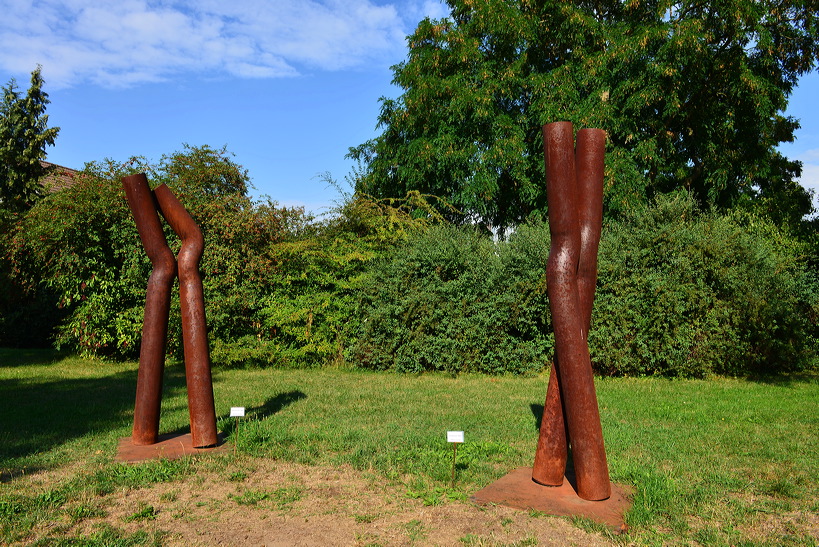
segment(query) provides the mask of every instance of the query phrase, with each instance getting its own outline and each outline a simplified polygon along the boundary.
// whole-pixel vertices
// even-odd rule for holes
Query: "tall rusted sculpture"
[[[569,445],[572,453],[578,497],[588,500],[602,500],[611,497],[611,488],[587,341],[597,274],[597,255],[602,223],[602,206],[605,133],[599,129],[580,129],[577,135],[577,151],[574,146],[573,129],[571,122],[556,122],[543,126],[544,149],[547,179],[547,197],[551,244],[547,268],[547,291],[555,336],[556,356],[550,376],[532,475],[534,481],[547,486],[561,486],[565,472]]]
[[[198,268],[204,247],[204,240],[200,229],[171,191],[163,184],[152,192],[143,173],[122,178],[123,186],[144,248],[153,265],[153,270],[148,282],[132,436],[133,445],[154,445],[158,439],[162,382],[172,286],[178,270],[180,285],[180,303],[182,318],[183,341],[192,443],[197,449],[218,444],[202,283]],[[163,233],[157,209],[183,242],[176,260],[168,245]]]

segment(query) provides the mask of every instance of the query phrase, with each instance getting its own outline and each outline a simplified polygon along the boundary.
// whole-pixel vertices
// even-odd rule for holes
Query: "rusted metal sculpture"
[[[572,453],[578,497],[588,500],[604,500],[611,496],[611,488],[587,341],[597,274],[597,253],[602,223],[602,204],[605,133],[598,129],[582,129],[578,131],[576,152],[574,147],[573,128],[571,122],[556,122],[543,126],[544,149],[547,179],[547,197],[551,243],[547,269],[547,291],[555,335],[556,357],[550,376],[532,475],[534,481],[547,486],[561,486],[565,472],[569,445]]]
[[[162,215],[174,231],[180,238],[182,243],[177,258],[183,339],[190,423],[194,447],[210,446],[218,443],[205,312],[203,287],[198,267],[204,250],[204,238],[198,226],[172,192],[163,184],[154,191]]]
[[[141,241],[153,265],[153,270],[148,282],[132,436],[133,445],[154,445],[158,440],[161,394],[172,285],[178,271],[180,282],[180,304],[182,316],[183,340],[192,442],[197,449],[218,444],[202,285],[198,269],[204,246],[203,236],[197,225],[171,191],[163,184],[152,193],[144,173],[122,178],[128,204],[134,217]],[[158,209],[183,242],[176,260],[166,241],[157,211]]]
[[[153,194],[144,175],[134,175],[123,178],[123,185],[128,203],[135,221],[142,244],[154,268],[148,280],[140,353],[140,364],[138,373],[132,442],[141,445],[157,443],[159,425],[160,405],[171,291],[176,274],[177,265],[173,254],[166,241],[157,212]]]

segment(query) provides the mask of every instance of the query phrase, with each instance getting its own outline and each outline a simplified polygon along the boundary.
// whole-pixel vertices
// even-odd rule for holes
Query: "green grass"
[[[627,517],[630,533],[614,540],[633,544],[776,545],[814,545],[817,541],[803,530],[776,526],[777,515],[819,512],[819,376],[807,375],[754,381],[736,379],[688,380],[638,379],[598,379],[597,386],[612,481],[635,487],[634,506]],[[310,370],[214,370],[214,388],[219,426],[246,459],[271,458],[308,464],[347,465],[375,474],[429,505],[458,502],[514,468],[531,465],[546,385],[546,377],[416,376],[328,369]],[[104,496],[119,489],[172,481],[182,484],[196,477],[191,460],[149,462],[136,467],[112,462],[118,438],[130,435],[136,363],[110,363],[39,352],[0,349],[0,477],[0,543],[22,542],[32,527],[81,519],[104,512]],[[161,432],[186,431],[188,420],[183,368],[177,364],[166,369]],[[302,494],[296,489],[266,492],[245,489],[238,493],[234,503],[263,504],[287,512]],[[128,535],[112,527],[98,530],[99,544],[161,543],[160,536]],[[33,471],[71,469],[65,478],[47,487],[23,487]],[[464,430],[466,442],[458,450],[455,486],[451,485],[452,452],[445,431]],[[248,414],[241,422],[228,417],[230,406],[245,406]],[[425,531],[409,524],[405,533],[411,541],[422,541]],[[245,472],[233,470],[227,477],[241,485]],[[575,524],[594,530],[594,525],[578,520]],[[767,518],[765,528],[753,524]]]

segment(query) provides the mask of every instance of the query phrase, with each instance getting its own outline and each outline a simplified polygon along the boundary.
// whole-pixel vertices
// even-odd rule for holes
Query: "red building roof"
[[[41,182],[48,193],[56,192],[65,189],[73,184],[74,178],[78,171],[70,168],[44,161],[40,161],[44,167],[53,168],[50,173],[41,179]]]

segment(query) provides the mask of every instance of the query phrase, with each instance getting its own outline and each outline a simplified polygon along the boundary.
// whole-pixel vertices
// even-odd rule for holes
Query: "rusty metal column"
[[[575,164],[577,191],[577,210],[580,233],[580,250],[578,268],[578,295],[579,311],[583,324],[583,336],[587,339],[590,326],[597,275],[597,258],[602,226],[603,175],[606,134],[602,129],[578,129],[575,156]],[[533,481],[549,486],[558,486],[562,484],[566,467],[568,442],[558,374],[559,364],[557,360],[551,370],[533,470]]]
[[[201,230],[173,193],[164,184],[153,190],[163,216],[183,242],[177,256],[180,291],[180,303],[182,319],[183,341],[190,422],[193,446],[199,448],[216,445],[218,442],[207,331],[202,280],[198,268],[204,249],[204,240]]]
[[[577,183],[572,123],[556,122],[543,127],[544,145],[547,173],[547,199],[549,210],[549,222],[552,239],[547,271],[549,305],[555,332],[556,360],[556,373],[550,381],[541,429],[541,433],[559,432],[559,415],[563,414],[570,441],[577,484],[577,494],[585,500],[601,500],[610,497],[611,491],[598,408],[586,338],[587,322],[581,311],[581,299],[578,286],[578,278],[582,249],[580,209],[585,207]],[[533,479],[546,484],[556,476],[565,441],[562,446],[558,433],[556,442],[539,440]]]
[[[559,486],[563,483],[566,467],[568,452],[568,435],[560,391],[559,375],[557,371],[559,365],[556,357],[549,375],[547,393],[539,433],[532,473],[532,478],[535,482],[547,486]]]
[[[587,340],[590,327],[597,277],[598,250],[602,226],[604,164],[606,133],[600,129],[585,128],[578,130],[576,140],[576,174],[578,193],[578,218],[580,226],[581,242],[578,270],[578,293],[580,314],[583,321],[584,336]]]
[[[576,170],[579,226],[581,234],[581,243],[578,270],[578,309],[581,322],[582,336],[588,352],[588,339],[597,279],[598,250],[602,227],[604,162],[606,135],[602,129],[581,129],[577,131],[576,154]],[[591,365],[590,360],[586,373],[590,411],[586,418],[589,435],[588,441],[594,446],[583,465],[588,471],[584,477],[586,484],[582,487],[584,499],[599,500],[611,497],[611,486]],[[578,492],[582,490],[578,471]],[[572,442],[573,452],[576,445]]]
[[[122,180],[127,200],[135,221],[141,241],[153,267],[147,286],[146,298],[138,374],[132,440],[134,445],[148,445],[157,443],[161,402],[162,382],[172,285],[176,274],[176,262],[172,252],[168,246],[157,213],[153,195],[144,174],[126,176]]]

